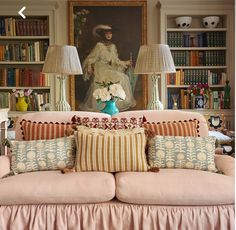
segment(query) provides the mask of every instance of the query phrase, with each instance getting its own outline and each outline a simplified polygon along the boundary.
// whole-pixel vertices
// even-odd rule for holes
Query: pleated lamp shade
[[[140,48],[134,71],[137,74],[150,74],[157,73],[155,74],[165,73],[169,73],[176,72],[175,66],[174,63],[169,46],[165,44],[152,44],[150,45],[142,45]]]
[[[49,46],[47,52],[42,72],[45,73],[59,74],[66,75],[83,74],[82,70],[81,65],[79,58],[78,53],[75,46],[63,45],[62,46],[58,45],[51,45],[53,46]]]

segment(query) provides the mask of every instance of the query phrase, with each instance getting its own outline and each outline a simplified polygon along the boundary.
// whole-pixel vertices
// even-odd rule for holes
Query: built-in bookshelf
[[[28,109],[30,111],[40,111],[45,103],[53,103],[52,88],[52,79],[48,76],[42,73],[42,69],[48,46],[51,44],[50,31],[49,15],[43,16],[29,16],[25,19],[12,15],[0,16],[0,108],[9,107],[11,111],[16,111],[15,106],[17,98],[12,94],[12,89],[32,89],[33,91],[28,100],[29,104]]]
[[[189,95],[187,89],[189,85],[208,84],[211,90],[209,97],[205,105],[204,109],[224,109],[224,88],[227,77],[226,55],[227,55],[226,39],[227,39],[226,35],[227,29],[226,25],[227,16],[223,15],[220,18],[220,24],[215,28],[205,28],[202,24],[202,18],[205,16],[194,15],[192,17],[193,25],[198,26],[182,29],[176,27],[175,18],[178,16],[167,16],[167,22],[166,37],[167,43],[170,47],[175,65],[177,70],[176,73],[167,74],[166,78],[167,94],[167,109],[173,109],[173,96],[178,98],[178,109],[195,109],[194,96]]]
[[[234,57],[231,51],[234,50],[234,29],[233,4],[227,4],[222,0],[215,0],[214,7],[208,2],[201,2],[197,9],[194,2],[189,2],[186,6],[186,2],[181,0],[175,3],[168,0],[159,0],[158,7],[160,18],[159,22],[160,36],[160,43],[164,43],[169,45],[176,68],[176,73],[167,74],[161,78],[161,99],[165,109],[183,109],[196,111],[194,100],[194,96],[190,95],[188,89],[189,85],[208,84],[210,88],[210,93],[205,103],[204,109],[196,110],[200,112],[207,111],[219,110],[223,113],[227,113],[229,109],[224,103],[224,88],[226,84],[226,80],[229,80],[229,84],[231,88],[231,97],[230,112],[234,111],[234,86],[235,82],[234,63]],[[207,16],[220,16],[219,24],[214,28],[208,28],[204,27],[202,19]],[[179,28],[176,24],[175,19],[181,16],[191,16],[192,20],[191,25],[187,28]],[[174,104],[173,97],[178,102]],[[230,124],[234,125],[233,120]]]

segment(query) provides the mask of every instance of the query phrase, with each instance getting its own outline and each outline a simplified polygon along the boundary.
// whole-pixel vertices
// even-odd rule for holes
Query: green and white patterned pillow
[[[156,136],[149,140],[148,159],[149,164],[151,167],[168,168],[177,168],[192,169],[205,170],[215,172],[217,171],[214,160],[215,150],[215,137],[193,137],[171,136]]]
[[[29,172],[36,171],[55,170],[59,170],[66,167],[73,168],[75,161],[75,156],[76,152],[75,147],[75,140],[74,136],[66,137],[48,140],[43,140],[21,141],[11,141],[11,169],[14,174]]]

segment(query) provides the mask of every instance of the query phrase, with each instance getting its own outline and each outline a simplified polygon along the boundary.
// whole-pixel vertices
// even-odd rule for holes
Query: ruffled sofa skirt
[[[153,230],[175,230],[179,229],[183,230],[187,229],[206,230],[214,229],[225,230],[234,230],[234,220],[235,210],[234,205],[204,206],[159,206],[126,204],[115,200],[110,202],[97,204],[47,205],[18,205],[0,206],[0,230],[10,230],[32,229],[37,230],[49,229],[82,230],[91,230],[95,229],[102,230],[134,230],[138,229]]]

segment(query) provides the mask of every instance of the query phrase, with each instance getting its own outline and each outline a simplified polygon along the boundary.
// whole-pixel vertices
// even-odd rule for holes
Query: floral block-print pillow
[[[74,136],[67,137],[49,140],[43,140],[21,141],[11,141],[11,169],[14,174],[29,172],[35,171],[50,170],[58,170],[62,169],[66,167],[70,168],[74,167],[76,150],[75,149],[75,140]]]
[[[156,136],[149,140],[148,160],[150,167],[169,168],[177,168],[192,169],[205,170],[215,172],[217,171],[214,160],[215,150],[215,137],[193,137],[171,136]]]

